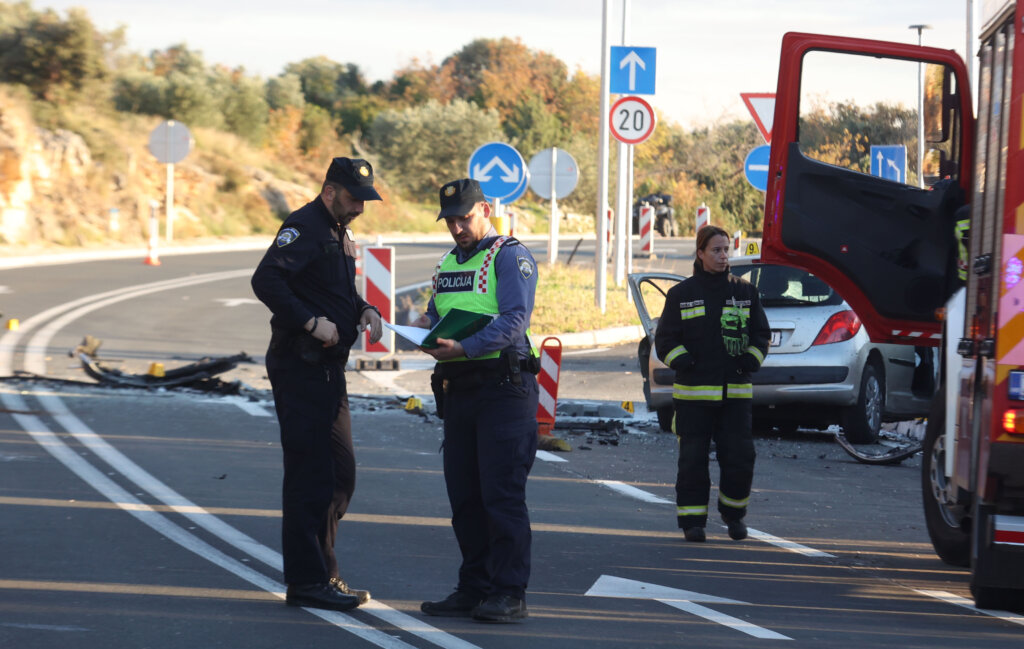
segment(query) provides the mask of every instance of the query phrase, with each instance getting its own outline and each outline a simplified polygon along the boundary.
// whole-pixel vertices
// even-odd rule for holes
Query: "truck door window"
[[[955,91],[951,86],[952,76],[943,65],[826,51],[811,51],[804,57],[800,89],[799,140],[801,153],[810,158],[910,186],[930,186],[943,177],[957,177],[955,142],[955,111],[943,106],[956,106],[949,99]],[[923,88],[925,135],[923,182],[918,157],[918,75],[919,65],[924,79]]]

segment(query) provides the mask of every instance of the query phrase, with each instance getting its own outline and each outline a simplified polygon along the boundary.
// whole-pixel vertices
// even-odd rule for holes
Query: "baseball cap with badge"
[[[469,214],[477,202],[486,202],[478,180],[466,178],[449,182],[442,186],[439,191],[441,211],[437,219],[439,221],[447,217],[461,217]]]
[[[345,187],[355,199],[363,201],[372,200],[383,200],[373,186],[373,168],[366,160],[337,157],[332,160],[324,180],[335,183]]]

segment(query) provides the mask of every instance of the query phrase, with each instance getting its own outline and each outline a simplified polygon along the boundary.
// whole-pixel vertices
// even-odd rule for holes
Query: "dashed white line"
[[[674,504],[673,502],[659,497],[637,488],[619,481],[607,480],[594,480],[595,483],[602,485],[622,494],[648,503],[667,504]]]

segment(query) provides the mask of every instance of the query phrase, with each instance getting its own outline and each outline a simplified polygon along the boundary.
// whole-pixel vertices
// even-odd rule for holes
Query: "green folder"
[[[477,313],[455,308],[452,308],[428,333],[420,345],[424,348],[433,349],[438,347],[437,339],[442,338],[460,341],[483,329],[494,319],[494,315]]]

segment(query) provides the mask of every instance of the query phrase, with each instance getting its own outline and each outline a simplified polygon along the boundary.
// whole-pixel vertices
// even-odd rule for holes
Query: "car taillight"
[[[852,310],[845,310],[832,315],[819,332],[812,345],[817,345],[841,342],[853,338],[859,331],[862,323]]]
[[[1004,412],[1003,419],[1003,427],[1006,432],[1013,434],[1024,434],[1024,411],[1018,410],[1008,410]]]

